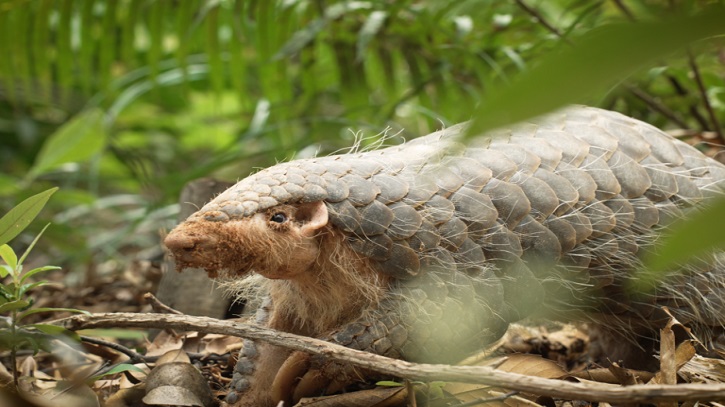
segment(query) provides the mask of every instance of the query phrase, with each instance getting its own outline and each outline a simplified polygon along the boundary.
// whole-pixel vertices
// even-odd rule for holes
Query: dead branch
[[[701,384],[659,385],[635,385],[625,387],[603,384],[578,383],[534,377],[495,370],[489,367],[422,364],[414,364],[352,349],[320,340],[231,321],[224,321],[211,318],[181,315],[130,313],[103,313],[87,315],[78,315],[51,322],[71,330],[117,327],[115,328],[171,329],[221,334],[266,341],[272,344],[300,351],[322,355],[334,360],[346,362],[354,365],[401,378],[424,381],[444,381],[483,384],[559,398],[593,401],[644,403],[668,401],[700,401],[725,400],[725,385]]]

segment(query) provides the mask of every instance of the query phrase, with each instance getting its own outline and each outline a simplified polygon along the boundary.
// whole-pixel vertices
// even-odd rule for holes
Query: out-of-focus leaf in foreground
[[[105,146],[104,113],[99,109],[93,108],[84,111],[58,129],[44,144],[28,174],[28,178],[32,179],[65,163],[83,161],[90,158]]]
[[[545,57],[534,67],[511,80],[510,84],[491,90],[474,113],[473,122],[467,134],[472,135],[547,112],[567,104],[580,102],[586,97],[603,91],[657,60],[667,56],[693,42],[725,33],[725,7],[714,6],[704,12],[691,16],[680,15],[650,22],[614,24],[595,29],[578,38],[571,38],[574,45],[562,41],[560,48]]]
[[[703,210],[693,213],[674,224],[660,240],[661,244],[657,251],[657,255],[647,259],[645,265],[646,269],[655,272],[666,269],[680,263],[685,262],[694,257],[711,251],[718,248],[725,248],[725,198],[719,199]]]

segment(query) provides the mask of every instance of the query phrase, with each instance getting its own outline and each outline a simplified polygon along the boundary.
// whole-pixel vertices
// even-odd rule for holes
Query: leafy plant
[[[62,311],[80,313],[85,313],[85,311],[67,308],[51,308],[41,307],[33,308],[33,301],[29,294],[30,290],[49,284],[44,280],[32,282],[30,278],[47,271],[60,269],[55,266],[44,266],[25,271],[23,265],[29,254],[42,234],[49,225],[45,226],[19,258],[15,252],[6,242],[16,236],[32,222],[57,188],[53,188],[26,199],[0,219],[0,256],[6,264],[0,267],[0,278],[4,279],[0,287],[0,314],[10,314],[2,323],[8,328],[0,333],[0,348],[10,349],[14,384],[18,386],[18,375],[16,359],[17,351],[28,346],[35,352],[41,349],[49,350],[51,340],[64,336],[79,341],[78,335],[61,327],[44,324],[22,324],[23,320],[30,315],[43,312],[55,312]]]

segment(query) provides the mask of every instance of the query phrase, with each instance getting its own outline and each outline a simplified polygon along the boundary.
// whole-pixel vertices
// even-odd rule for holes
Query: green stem
[[[11,313],[11,321],[10,325],[12,346],[11,344],[11,367],[13,376],[13,380],[14,386],[16,391],[19,391],[19,381],[16,356],[17,351],[16,330],[16,323],[17,311],[13,310]]]

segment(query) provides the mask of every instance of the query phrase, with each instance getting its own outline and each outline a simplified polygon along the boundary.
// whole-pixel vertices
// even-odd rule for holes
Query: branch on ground
[[[100,328],[112,328],[171,329],[228,335],[264,341],[282,347],[324,356],[328,358],[405,379],[425,381],[443,381],[482,384],[559,398],[606,402],[647,403],[669,401],[700,401],[725,400],[725,385],[701,384],[659,385],[635,385],[623,387],[618,385],[583,383],[572,383],[567,381],[547,379],[500,371],[489,367],[416,364],[356,350],[320,340],[233,321],[224,321],[211,318],[183,315],[131,313],[102,313],[87,315],[78,315],[54,321],[51,323],[73,330]]]

